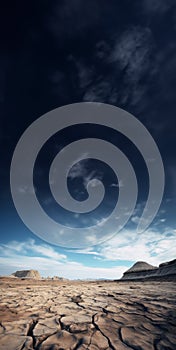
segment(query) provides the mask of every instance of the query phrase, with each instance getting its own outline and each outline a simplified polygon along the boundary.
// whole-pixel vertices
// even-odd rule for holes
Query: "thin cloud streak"
[[[44,244],[40,245],[37,245],[34,240],[29,240],[25,242],[21,242],[13,241],[5,245],[1,245],[0,248],[1,259],[0,260],[0,270],[1,275],[5,275],[10,274],[17,270],[33,269],[37,269],[43,277],[51,276],[51,277],[56,275],[60,277],[63,277],[71,279],[86,279],[91,277],[91,279],[97,279],[102,278],[113,279],[120,278],[125,270],[127,269],[127,266],[113,266],[112,268],[100,267],[96,267],[86,266],[82,263],[76,262],[68,259],[65,255],[57,253],[56,249]],[[27,254],[37,254],[39,255],[30,256]]]

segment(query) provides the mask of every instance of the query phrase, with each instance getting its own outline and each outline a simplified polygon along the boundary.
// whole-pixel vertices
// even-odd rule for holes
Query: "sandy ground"
[[[41,350],[88,349],[145,350],[176,350],[176,282],[109,282],[105,281],[91,282],[71,281],[65,282],[41,280],[41,281],[0,278],[0,350],[22,350],[37,349]]]

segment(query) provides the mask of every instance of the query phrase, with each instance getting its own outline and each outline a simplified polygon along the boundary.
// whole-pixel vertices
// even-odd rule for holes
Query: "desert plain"
[[[0,282],[0,350],[78,350],[88,349],[93,350],[99,349],[106,350],[176,350],[176,281],[67,281],[22,279],[1,277]]]

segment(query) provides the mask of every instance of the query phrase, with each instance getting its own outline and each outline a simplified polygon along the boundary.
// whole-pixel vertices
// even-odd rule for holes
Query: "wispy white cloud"
[[[45,196],[45,200],[44,198],[43,203],[47,206],[51,205],[52,202],[53,204],[53,198],[50,196],[46,197]]]
[[[99,251],[100,256],[104,259],[112,261],[123,260],[127,260],[133,262],[140,260],[146,261],[152,264],[157,265],[164,261],[170,260],[176,258],[176,236],[174,230],[166,231],[162,233],[155,231],[149,230],[143,233],[138,233],[134,231],[123,231],[118,233],[115,237],[103,244]]]
[[[138,224],[140,220],[140,217],[138,216],[132,216],[131,221],[134,223]]]
[[[26,194],[27,193],[32,194],[36,193],[37,189],[34,185],[33,187],[27,186],[22,186],[17,188],[17,192],[21,193],[22,194]]]
[[[82,154],[82,157],[76,160],[75,159],[75,163],[69,172],[68,177],[68,178],[73,179],[77,178],[78,177],[83,177],[85,176],[87,172],[86,167],[88,161],[87,159],[83,159],[85,158],[89,155],[88,154],[84,154],[83,156]]]
[[[165,222],[166,220],[166,218],[162,218],[161,220],[160,218],[160,222]]]
[[[120,188],[124,186],[123,182],[124,181],[120,180],[119,183],[115,184],[117,183],[113,183],[109,186],[111,187],[115,187]]]
[[[66,254],[60,254],[56,248],[44,243],[38,244],[33,240],[29,240],[21,242],[15,241],[11,241],[8,243],[0,246],[0,274],[9,274],[19,269],[38,269],[42,276],[52,276],[56,275],[72,279],[79,279],[92,278],[120,278],[131,261],[131,265],[137,261],[142,260],[157,266],[161,263],[176,258],[176,229],[172,229],[168,229],[162,232],[151,230],[139,234],[133,230],[123,230],[109,240],[98,246],[91,247],[84,249],[80,249],[68,250]],[[90,266],[92,257],[96,261],[102,264],[101,268],[83,265],[85,256],[90,257]],[[71,253],[78,254],[83,256],[80,263],[80,258],[76,261],[71,260]],[[97,237],[90,231],[90,235],[87,238],[91,245]],[[106,267],[109,262],[114,265],[110,268]],[[126,261],[127,267],[123,262]]]
[[[94,248],[90,247],[91,248],[79,249],[75,249],[74,251],[72,250],[68,250],[68,252],[74,253],[72,252],[79,254],[94,255],[99,255],[99,254]]]
[[[82,155],[81,160],[80,158],[75,161],[75,163],[69,172],[68,177],[68,178],[73,179],[78,178],[82,178],[85,189],[87,188],[87,185],[90,181],[90,186],[92,187],[96,187],[98,183],[98,179],[100,182],[102,179],[103,174],[94,170],[91,171],[88,167],[88,164],[89,160],[83,158],[88,158],[88,153]]]
[[[37,269],[43,277],[52,276],[57,276],[66,278],[71,279],[88,279],[86,278],[97,279],[101,278],[110,279],[114,279],[121,278],[123,274],[127,268],[127,266],[115,266],[111,268],[99,267],[92,267],[86,266],[80,263],[71,262],[66,264],[62,264],[57,261],[53,260],[52,262],[49,262],[48,259],[35,257],[36,258],[32,258],[24,256],[19,256],[15,258],[17,259],[5,258],[1,259],[1,274],[10,274],[17,270],[22,269],[20,270],[29,269]]]
[[[75,253],[82,254],[93,255],[95,259],[103,260],[105,264],[106,261],[115,261],[119,264],[123,261],[127,261],[133,263],[140,260],[145,261],[152,264],[157,265],[165,261],[168,261],[176,258],[176,230],[169,228],[163,232],[149,230],[143,233],[138,233],[134,230],[123,230],[115,235],[114,237],[100,245],[93,248],[75,250]]]
[[[95,220],[95,225],[99,227],[105,226],[103,225],[107,222],[108,218],[102,218],[98,220]]]
[[[47,244],[43,244],[39,245],[35,243],[35,240],[31,239],[28,240],[24,242],[11,241],[8,243],[1,246],[0,245],[0,249],[1,253],[8,253],[8,255],[10,251],[13,256],[16,253],[29,254],[30,252],[35,253],[37,253],[48,258],[52,258],[60,260],[66,259],[66,255],[62,254],[60,254],[49,245]]]
[[[101,80],[91,85],[87,90],[83,98],[84,101],[95,102],[102,102],[102,103],[107,100],[109,101],[112,96],[112,91],[111,80]]]
[[[28,269],[37,269],[44,277],[57,275],[58,276],[67,278],[72,279],[85,279],[90,277],[94,279],[101,278],[107,278],[111,279],[120,278],[124,271],[128,268],[125,266],[113,266],[112,268],[100,267],[96,267],[86,266],[82,263],[77,262],[66,259],[66,256],[58,254],[54,248],[44,245],[37,245],[33,239],[32,242],[27,241],[23,242],[12,241],[7,244],[0,247],[1,258],[0,261],[0,274],[10,274],[19,269],[23,270]],[[37,254],[33,256],[28,256],[29,250],[30,245],[30,252]],[[26,252],[22,249],[28,245],[28,252],[24,253]],[[38,256],[39,254],[44,256]]]

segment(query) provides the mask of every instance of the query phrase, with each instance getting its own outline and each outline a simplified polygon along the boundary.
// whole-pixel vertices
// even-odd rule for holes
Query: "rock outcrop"
[[[12,275],[19,278],[28,278],[37,279],[41,279],[41,277],[38,271],[36,270],[20,270],[22,271],[17,271],[14,273]]]
[[[136,263],[129,269],[124,273],[122,279],[133,279],[150,276],[152,274],[157,270],[157,267],[154,266],[142,261],[140,261]]]
[[[64,283],[64,281],[68,281],[68,279],[61,277],[57,276],[49,277],[49,276],[45,279],[49,280],[59,281],[63,281]],[[44,279],[46,278],[42,278]]]
[[[158,276],[171,275],[176,275],[176,259],[174,259],[174,260],[160,264],[158,270],[157,269],[157,274]]]
[[[159,267],[153,266],[145,262],[138,262],[136,263],[129,269],[123,274],[122,280],[129,280],[145,278],[145,279],[154,277],[156,278],[163,277],[172,276],[172,275],[176,277],[176,259],[173,260],[165,263],[160,264]]]

